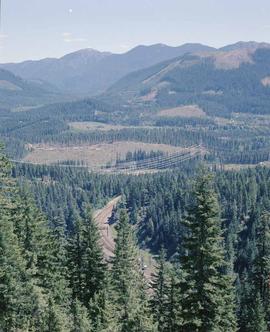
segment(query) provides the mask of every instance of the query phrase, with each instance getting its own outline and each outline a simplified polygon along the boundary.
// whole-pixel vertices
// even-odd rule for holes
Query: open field
[[[113,130],[118,131],[116,130],[127,129],[140,129],[152,128],[154,127],[145,125],[139,126],[130,126],[118,125],[96,122],[87,121],[85,122],[71,122],[70,121],[69,126],[71,130],[80,131],[85,131],[89,132],[94,131],[104,131],[104,132]],[[160,128],[158,127],[154,126],[156,127],[154,128]]]
[[[33,110],[43,106],[45,105],[39,104],[41,105],[31,106],[19,106],[12,109],[10,110],[13,112],[24,112]]]
[[[126,128],[131,128],[129,127],[118,125],[113,125],[104,123],[96,122],[72,122],[70,123],[69,124],[70,128],[75,130],[82,131],[94,131],[98,130],[101,131],[120,130]]]
[[[261,167],[270,167],[270,162],[266,161],[265,162],[261,162],[257,164],[226,164],[222,165],[223,170],[228,171],[239,171],[243,169],[255,168],[260,166]]]
[[[187,151],[187,149],[163,144],[154,144],[130,141],[126,142],[107,143],[92,145],[71,146],[49,145],[31,145],[31,150],[24,160],[26,162],[41,164],[51,164],[59,162],[63,162],[68,160],[81,161],[88,165],[91,168],[98,168],[106,165],[110,163],[114,164],[117,158],[124,159],[128,152],[134,152],[140,150],[147,152],[156,151],[161,151],[169,154],[178,152]]]
[[[164,117],[194,117],[199,118],[204,117],[207,115],[206,114],[199,106],[195,105],[186,105],[188,106],[183,106],[169,109],[161,110],[158,114],[159,116]]]

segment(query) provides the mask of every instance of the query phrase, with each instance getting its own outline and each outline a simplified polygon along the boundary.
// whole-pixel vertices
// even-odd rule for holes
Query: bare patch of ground
[[[147,152],[154,151],[161,151],[165,153],[174,153],[188,150],[181,147],[177,147],[164,144],[156,144],[127,141],[122,141],[124,142],[105,143],[94,145],[68,146],[52,145],[45,145],[39,144],[28,147],[30,151],[28,155],[24,159],[25,162],[40,164],[52,164],[69,160],[82,161],[92,169],[99,168],[110,163],[113,165],[118,158],[123,159],[129,151],[134,152],[140,150]]]
[[[224,170],[229,171],[239,171],[243,169],[247,169],[257,167],[255,166],[259,166],[255,164],[225,164],[222,166]]]
[[[94,218],[99,228],[101,236],[101,244],[103,249],[104,257],[106,261],[110,262],[112,257],[114,257],[115,241],[116,232],[114,226],[109,225],[108,221],[112,214],[114,207],[118,204],[121,199],[121,196],[118,196],[110,201],[103,209],[97,210],[94,214]],[[151,281],[152,275],[155,269],[155,261],[149,251],[145,250],[140,250],[140,257],[142,270],[147,281]]]
[[[161,78],[167,73],[176,68],[186,68],[191,67],[199,63],[199,59],[191,60],[185,60],[181,59],[172,63],[171,63],[157,73],[151,76],[142,82],[143,84],[147,84],[155,82],[158,82],[160,78]],[[165,83],[167,82],[163,82],[163,84]]]
[[[197,105],[188,105],[186,106],[182,106],[174,108],[162,110],[158,113],[159,116],[164,117],[205,117],[206,115],[206,113]]]
[[[205,95],[214,96],[219,96],[223,95],[223,91],[219,90],[215,91],[217,90],[208,90],[206,91],[205,91],[201,94]]]
[[[0,80],[0,89],[12,91],[20,91],[23,89],[18,86],[8,81],[4,80]]]
[[[216,124],[221,126],[228,125],[232,125],[236,123],[236,120],[227,118],[219,117],[215,117],[214,120]]]
[[[266,77],[261,80],[261,83],[264,85],[262,86],[269,87],[270,87],[270,76]]]
[[[223,69],[227,70],[231,69],[235,69],[239,68],[241,64],[246,63],[253,63],[252,56],[255,50],[251,49],[238,49],[240,50],[235,50],[228,52],[219,52],[213,56],[216,68],[219,69]]]
[[[99,210],[95,212],[94,217],[94,218],[97,223],[100,230],[101,238],[101,242],[104,254],[104,258],[108,261],[114,256],[114,251],[115,245],[113,231],[112,226],[110,226],[108,222],[110,217],[112,216],[112,213],[114,208],[120,200],[122,196],[118,196],[110,201],[104,208]]]
[[[270,161],[266,161],[256,164],[225,164],[222,166],[224,170],[231,171],[239,171],[243,169],[255,168],[259,166],[264,167],[270,167]]]
[[[81,131],[101,131],[120,130],[125,128],[129,128],[127,126],[115,125],[108,124],[104,123],[96,122],[73,122],[69,123],[70,128],[73,129]]]
[[[158,93],[158,90],[156,89],[151,90],[148,94],[147,94],[141,97],[140,96],[140,100],[144,101],[148,102],[146,101],[151,101],[155,100],[156,97]]]
[[[37,105],[35,106],[19,106],[12,109],[10,110],[13,112],[25,112],[30,111],[34,109],[36,109],[45,105]]]

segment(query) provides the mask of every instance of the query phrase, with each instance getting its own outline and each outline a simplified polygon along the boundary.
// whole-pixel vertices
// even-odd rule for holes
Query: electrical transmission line
[[[118,173],[134,171],[145,170],[163,170],[170,169],[185,161],[195,158],[200,155],[201,151],[199,149],[200,146],[192,146],[189,151],[184,151],[170,154],[165,156],[161,156],[140,161],[124,162],[123,164],[107,167],[106,166],[92,167],[88,165],[70,165],[52,164],[48,165],[18,160],[10,160],[15,164],[21,164],[37,166],[54,167],[56,166],[60,168],[67,168],[88,169],[94,171],[100,172],[104,171],[110,173]]]

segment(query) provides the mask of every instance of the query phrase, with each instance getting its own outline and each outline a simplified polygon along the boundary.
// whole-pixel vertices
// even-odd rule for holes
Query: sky
[[[116,53],[123,53],[137,45],[147,45],[161,43],[176,46],[189,42],[197,42],[217,47],[243,40],[245,41],[252,40],[270,42],[270,0],[112,0],[2,0],[2,19],[0,37],[0,62],[17,62],[30,59],[39,59],[47,57],[60,57],[68,53],[85,48],[92,48],[102,51],[108,51]]]

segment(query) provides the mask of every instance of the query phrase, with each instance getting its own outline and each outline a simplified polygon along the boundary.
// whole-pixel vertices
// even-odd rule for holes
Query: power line
[[[69,168],[84,169],[100,172],[116,173],[128,171],[135,171],[157,169],[157,170],[166,169],[170,169],[183,162],[192,159],[196,157],[201,153],[200,146],[191,146],[188,151],[183,151],[175,153],[170,154],[165,156],[159,156],[155,158],[152,158],[138,162],[135,161],[109,167],[104,166],[100,165],[101,166],[92,167],[88,165],[74,165],[52,164],[42,164],[30,162],[19,160],[11,160],[12,163],[17,164],[38,166],[49,167]]]
[[[169,155],[161,156],[157,156],[159,157],[144,160],[128,162],[126,164],[125,162],[118,165],[115,165],[114,168],[119,169],[123,169],[132,167],[139,168],[146,168],[144,167],[151,168],[156,168],[156,165],[158,165],[167,161],[173,160],[174,159],[178,159],[183,156],[188,155],[186,154],[191,152],[190,151],[186,152],[182,152],[173,153]],[[196,147],[192,147],[190,149],[194,148]]]

